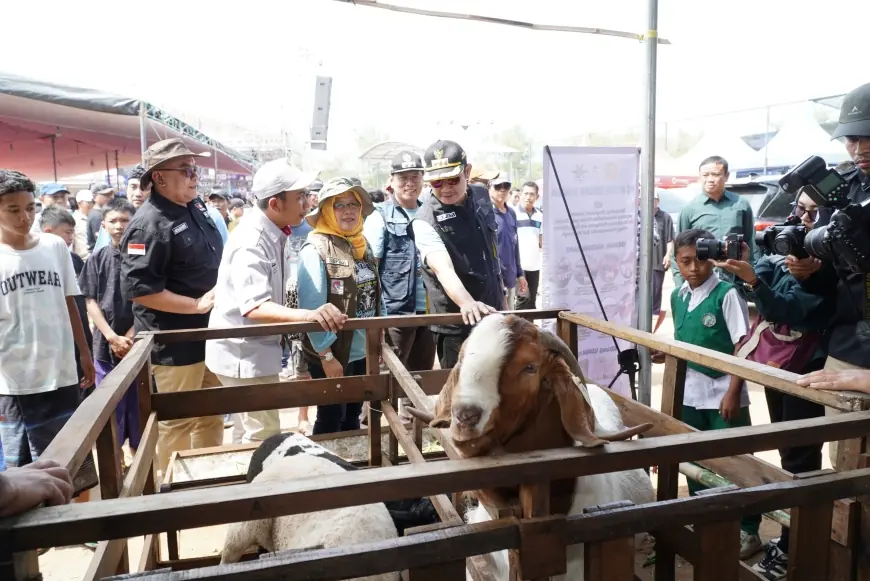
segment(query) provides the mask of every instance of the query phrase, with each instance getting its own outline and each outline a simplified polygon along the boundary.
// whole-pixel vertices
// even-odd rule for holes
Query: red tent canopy
[[[121,168],[141,161],[141,133],[144,128],[147,145],[171,137],[181,137],[194,152],[210,151],[214,157],[207,164],[212,168],[216,159],[218,171],[251,174],[252,160],[212,139],[163,111],[147,103],[99,91],[48,84],[0,73],[0,167],[19,170],[35,181],[53,180],[55,176],[64,177],[104,170],[117,164]]]

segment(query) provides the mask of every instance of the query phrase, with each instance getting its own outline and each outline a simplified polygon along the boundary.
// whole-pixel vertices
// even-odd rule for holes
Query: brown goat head
[[[607,442],[625,439],[649,429],[652,425],[646,424],[615,433],[599,436],[595,434],[595,415],[584,389],[574,379],[582,377],[579,366],[564,343],[550,333],[542,332],[533,323],[514,315],[491,314],[484,318],[474,329],[462,347],[457,365],[452,369],[436,403],[434,418],[415,410],[411,413],[429,422],[431,427],[450,429],[450,436],[458,452],[465,457],[479,456],[499,451],[516,452],[573,445],[574,440],[588,447],[599,446]]]

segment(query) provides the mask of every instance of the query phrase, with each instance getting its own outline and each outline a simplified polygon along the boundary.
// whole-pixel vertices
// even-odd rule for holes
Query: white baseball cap
[[[319,171],[304,172],[295,166],[286,158],[271,160],[258,169],[253,178],[252,197],[256,200],[263,200],[274,196],[282,192],[304,190],[314,182],[317,178]]]
[[[75,199],[78,204],[83,202],[88,203],[94,203],[94,198],[93,194],[89,189],[85,189],[77,191]]]

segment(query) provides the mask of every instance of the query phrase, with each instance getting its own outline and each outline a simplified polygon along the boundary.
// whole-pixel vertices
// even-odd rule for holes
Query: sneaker
[[[231,414],[225,414],[223,424],[225,429],[234,427],[234,422]]]
[[[757,535],[750,534],[745,531],[741,530],[740,537],[740,551],[739,556],[741,560],[745,560],[751,557],[760,551],[763,546],[760,537]]]
[[[788,560],[788,555],[779,548],[777,543],[778,539],[774,539],[768,544],[764,555],[760,561],[751,567],[752,571],[759,574],[768,581],[777,581],[785,578],[787,574]]]

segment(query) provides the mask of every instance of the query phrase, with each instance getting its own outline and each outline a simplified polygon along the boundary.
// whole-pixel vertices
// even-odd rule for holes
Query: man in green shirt
[[[692,229],[708,230],[719,240],[730,234],[739,234],[744,236],[744,241],[748,244],[753,264],[757,256],[754,237],[754,219],[752,209],[748,202],[737,194],[725,189],[729,174],[728,162],[720,156],[711,156],[702,161],[699,167],[700,183],[703,191],[682,209],[678,221],[677,234]],[[671,262],[674,276],[675,287],[678,288],[684,283],[673,258]],[[722,280],[733,281],[734,275],[717,269],[717,273]]]

